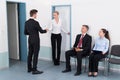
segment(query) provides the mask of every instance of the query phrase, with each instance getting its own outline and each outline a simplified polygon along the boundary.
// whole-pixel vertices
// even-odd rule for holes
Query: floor
[[[59,66],[54,66],[51,61],[49,61],[39,60],[38,67],[39,70],[43,70],[44,72],[43,74],[39,75],[32,75],[31,73],[27,73],[26,68],[26,62],[14,61],[13,60],[9,63],[11,64],[9,69],[0,70],[0,80],[102,80],[100,79],[105,80],[120,80],[120,72],[116,72],[110,71],[112,72],[108,75],[110,76],[104,76],[103,74],[103,70],[99,70],[99,76],[95,78],[91,77],[89,77],[88,78],[87,73],[83,72],[80,76],[74,76],[74,74],[76,70],[75,66],[73,64],[72,68],[72,72],[66,73],[61,73],[61,71],[65,69],[65,63],[61,63],[61,65]]]

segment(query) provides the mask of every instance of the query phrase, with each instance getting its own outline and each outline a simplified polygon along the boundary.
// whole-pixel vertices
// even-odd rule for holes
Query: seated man
[[[82,34],[77,35],[75,43],[73,49],[69,50],[65,53],[66,61],[66,68],[63,72],[62,70],[63,73],[70,72],[71,71],[70,60],[71,55],[72,56],[76,56],[77,58],[77,73],[76,71],[75,76],[77,76],[81,74],[81,70],[82,58],[88,56],[89,56],[89,54],[91,50],[91,44],[92,40],[91,36],[87,34],[87,32],[89,29],[88,25],[82,25],[82,26],[81,32]]]

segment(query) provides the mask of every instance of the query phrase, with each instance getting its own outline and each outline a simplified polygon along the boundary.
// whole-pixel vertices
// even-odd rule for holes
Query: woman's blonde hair
[[[54,11],[54,14],[55,12],[58,16],[59,14],[59,12],[58,11]]]

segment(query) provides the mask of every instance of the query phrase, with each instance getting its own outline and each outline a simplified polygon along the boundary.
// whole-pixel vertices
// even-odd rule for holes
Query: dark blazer
[[[83,52],[86,53],[90,53],[91,52],[91,48],[92,38],[90,35],[86,34],[83,39],[82,46]],[[76,38],[76,39],[75,43],[73,47],[77,47],[78,44],[81,36],[81,34],[78,34]]]
[[[42,29],[38,22],[33,19],[29,19],[29,20],[25,22],[25,26],[24,33],[26,35],[39,35],[39,32],[44,33],[46,33],[46,30],[42,30]]]
[[[26,21],[25,24],[24,34],[27,35],[29,35],[29,41],[30,41],[34,42],[39,43],[40,39],[39,38],[39,32],[42,33],[46,33],[47,31],[42,29],[38,22],[37,21],[33,19],[30,19]]]

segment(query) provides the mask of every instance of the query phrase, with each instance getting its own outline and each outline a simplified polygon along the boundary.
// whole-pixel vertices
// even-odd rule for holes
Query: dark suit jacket
[[[89,54],[91,52],[91,48],[92,38],[90,35],[86,34],[83,39],[82,42],[83,40],[82,45],[83,53]],[[78,34],[76,38],[76,39],[75,43],[73,47],[77,47],[78,44],[81,36],[81,34]]]
[[[26,21],[25,24],[24,34],[27,35],[29,35],[29,40],[33,42],[39,42],[39,32],[42,33],[46,33],[47,31],[42,29],[38,22],[33,19],[30,19]]]
[[[26,35],[39,35],[39,32],[44,33],[46,33],[46,30],[42,30],[42,29],[39,24],[38,22],[33,19],[29,19],[29,20],[25,22],[25,26],[24,33]]]

